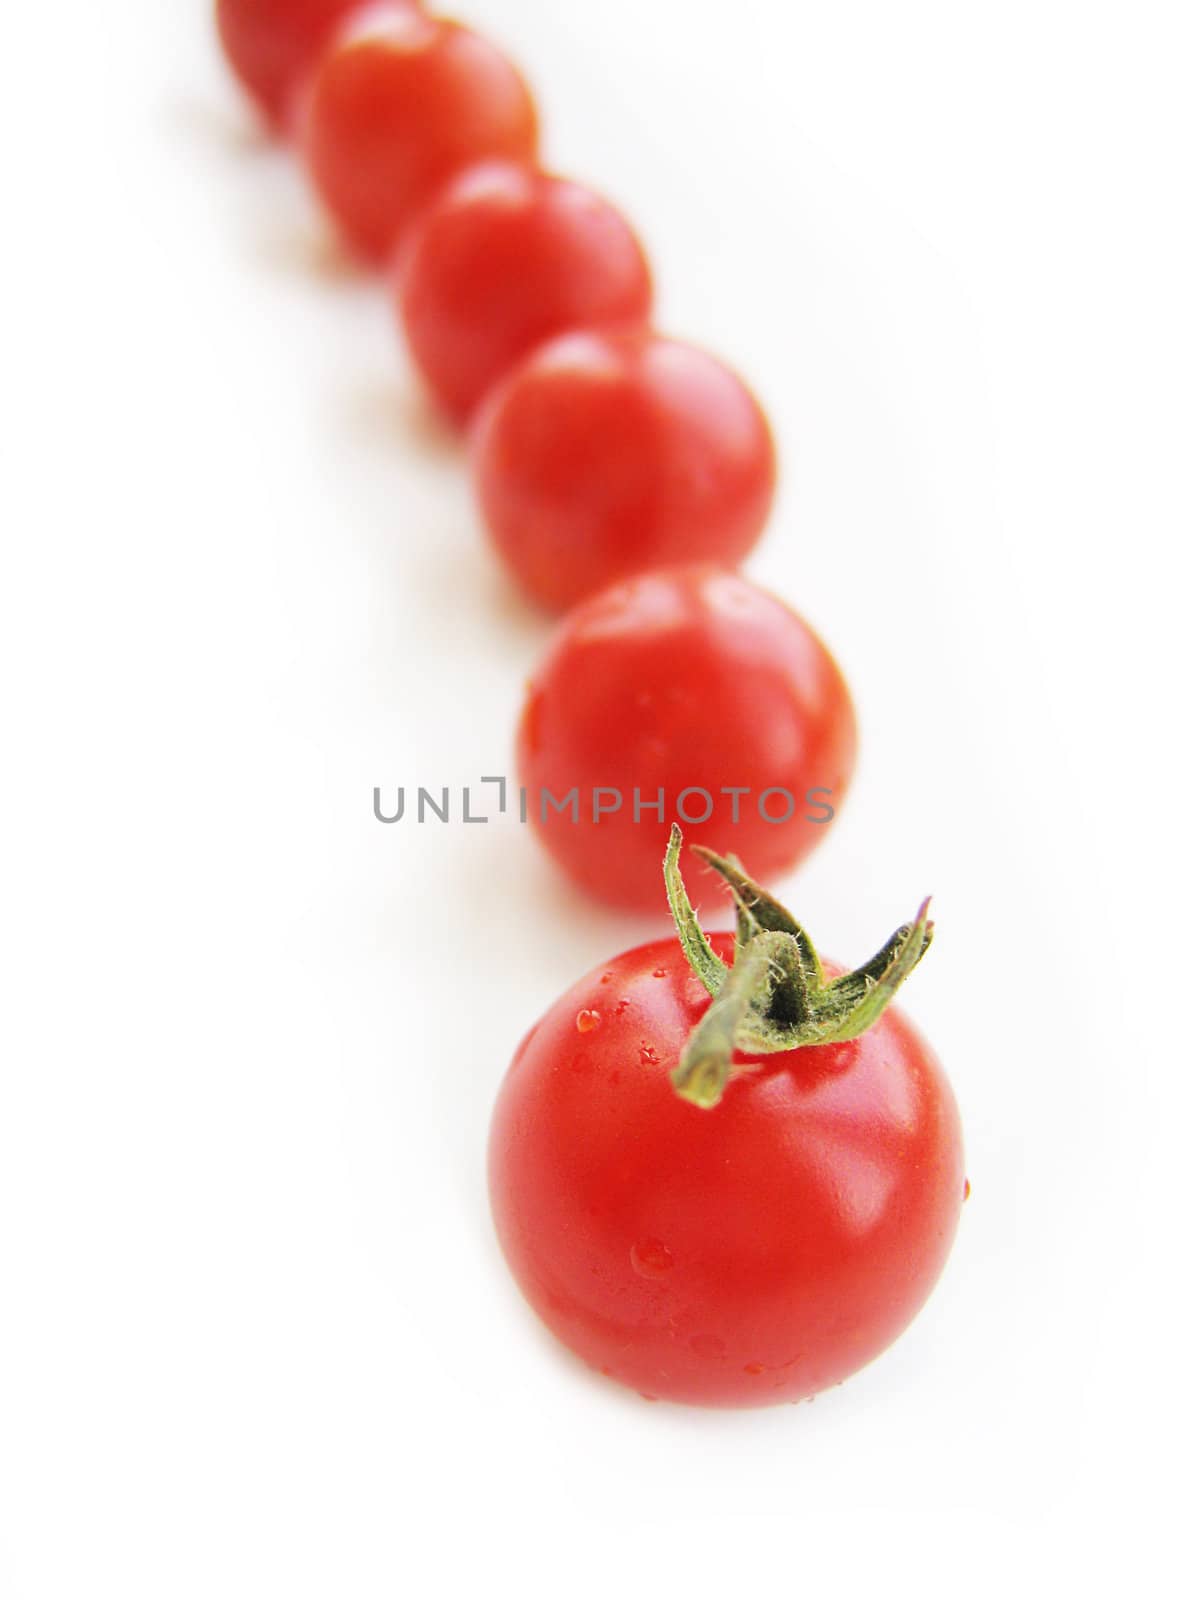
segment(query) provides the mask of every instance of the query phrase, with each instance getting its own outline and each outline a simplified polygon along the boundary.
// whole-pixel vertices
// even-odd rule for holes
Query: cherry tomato
[[[769,426],[754,396],[728,367],[694,347],[642,330],[572,332],[539,349],[498,386],[480,415],[474,450],[475,487],[485,522],[501,555],[527,593],[549,609],[562,609],[615,580],[658,566],[710,559],[734,567],[750,552],[767,520],[775,488],[775,455]]]
[[[528,817],[551,854],[584,888],[610,903],[636,909],[658,907],[663,830],[678,819],[701,844],[729,844],[756,877],[773,879],[818,845],[846,793],[856,757],[856,726],[849,690],[827,649],[795,612],[742,577],[707,565],[646,574],[592,598],[564,618],[530,684],[518,731],[518,760]],[[689,874],[691,891],[712,896],[713,883]]]
[[[709,993],[673,939],[630,950],[589,974],[557,1002],[520,1045],[501,1089],[489,1139],[490,1192],[500,1244],[524,1297],[554,1334],[590,1366],[651,1398],[718,1406],[751,1406],[805,1398],[846,1378],[891,1344],[925,1302],[950,1251],[965,1191],[960,1124],[952,1091],[929,1046],[902,1015],[890,1009],[858,1038],[765,1054],[738,1053],[720,1102],[705,1111],[679,1094],[671,1078],[710,1009]],[[709,948],[725,963],[734,957],[733,935],[715,935]]]
[[[493,384],[536,345],[567,329],[645,322],[653,294],[649,269],[638,239],[620,213],[599,195],[576,183],[511,164],[492,164],[467,172],[444,193],[416,231],[398,283],[398,305],[414,358],[445,410],[463,422]]]
[[[224,50],[233,69],[271,122],[280,128],[286,123],[298,85],[344,17],[361,4],[361,0],[217,0],[217,24]]]
[[[348,240],[366,257],[382,259],[440,188],[463,168],[487,158],[533,159],[538,142],[537,115],[529,90],[512,64],[486,39],[459,24],[403,9],[395,13],[366,12],[344,30],[321,60],[310,83],[302,123],[302,145],[312,179]]]

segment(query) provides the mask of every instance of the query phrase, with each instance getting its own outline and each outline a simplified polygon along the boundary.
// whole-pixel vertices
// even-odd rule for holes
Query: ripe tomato
[[[362,0],[217,0],[217,27],[227,57],[239,78],[272,123],[281,128],[286,123],[297,87],[339,24]]]
[[[610,903],[640,909],[657,907],[661,837],[673,820],[683,821],[700,844],[728,843],[756,877],[772,879],[815,848],[844,796],[855,764],[856,726],[849,691],[831,655],[806,624],[780,601],[740,576],[708,565],[648,573],[594,597],[565,617],[530,684],[518,732],[518,763],[529,819],[554,857],[585,888]],[[577,806],[556,808],[577,790]],[[693,892],[712,887],[690,877]]]
[[[467,172],[443,194],[416,231],[398,282],[398,306],[414,358],[445,410],[463,422],[495,382],[538,344],[567,329],[644,322],[652,302],[651,275],[639,241],[621,214],[603,198],[581,185],[516,165],[495,163]]]
[[[467,165],[488,158],[533,159],[537,145],[537,114],[528,88],[514,66],[488,41],[462,25],[403,8],[393,12],[366,12],[343,31],[319,63],[309,86],[302,122],[302,147],[312,179],[349,241],[367,257],[382,259],[442,185]]]
[[[644,330],[570,333],[539,349],[498,386],[481,413],[474,448],[475,487],[486,527],[518,581],[537,602],[551,609],[562,609],[613,581],[653,567],[707,559],[733,567],[750,552],[766,521],[775,491],[775,457],[770,428],[754,396],[731,370],[703,351]]]
[[[950,1251],[965,1191],[960,1125],[952,1091],[929,1046],[897,1011],[887,1011],[855,1038],[768,1053],[740,1052],[719,1102],[706,1110],[684,1098],[671,1079],[716,1008],[676,940],[662,940],[627,952],[592,972],[561,998],[521,1043],[503,1084],[492,1122],[489,1156],[491,1201],[500,1243],[521,1291],[547,1326],[590,1366],[652,1398],[722,1406],[752,1406],[808,1397],[855,1372],[893,1342],[925,1302]],[[727,964],[735,954],[734,936],[716,935],[707,953]],[[909,941],[928,942],[922,925],[899,930]]]

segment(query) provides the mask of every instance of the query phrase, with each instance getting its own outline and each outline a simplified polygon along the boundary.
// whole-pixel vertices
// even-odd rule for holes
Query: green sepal
[[[768,933],[751,940],[739,954],[733,968],[725,968],[726,980],[689,1038],[679,1062],[672,1074],[672,1084],[679,1095],[705,1110],[715,1106],[722,1097],[731,1072],[733,1052],[742,1047],[745,1025],[757,993],[768,983],[775,952],[771,942],[788,936]]]
[[[683,949],[690,966],[714,998],[718,995],[730,970],[713,949],[704,932],[686,891],[679,863],[683,839],[682,831],[678,824],[673,824],[664,864],[664,875],[668,902]]]
[[[734,901],[737,917],[736,956],[732,967],[726,966],[709,942],[687,895],[679,864],[683,832],[673,827],[664,870],[671,909],[686,958],[714,999],[688,1041],[671,1081],[679,1094],[705,1110],[717,1105],[732,1074],[734,1053],[767,1054],[850,1041],[872,1028],[927,950],[934,934],[927,898],[913,922],[902,926],[873,957],[851,973],[829,980],[812,941],[788,911],[747,875],[737,861],[698,847],[696,853],[723,877]]]
[[[803,929],[786,908],[745,873],[736,857],[721,857],[706,847],[694,846],[693,851],[725,880],[739,908],[739,916],[745,916],[754,932],[779,931],[792,935],[797,943],[805,972],[810,981],[818,985],[824,983],[824,973],[818,953]]]

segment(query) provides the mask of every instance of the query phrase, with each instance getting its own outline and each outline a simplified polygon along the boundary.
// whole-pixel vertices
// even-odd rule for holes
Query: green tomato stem
[[[852,972],[829,980],[812,941],[788,911],[744,872],[737,860],[700,848],[696,852],[722,876],[734,900],[737,916],[736,955],[729,968],[709,943],[685,889],[679,865],[683,836],[677,824],[672,830],[664,865],[667,896],[685,957],[713,1000],[689,1039],[671,1080],[682,1097],[707,1110],[718,1104],[731,1077],[735,1052],[766,1054],[853,1040],[872,1028],[928,949],[934,933],[926,898],[912,923],[903,925],[871,959]]]

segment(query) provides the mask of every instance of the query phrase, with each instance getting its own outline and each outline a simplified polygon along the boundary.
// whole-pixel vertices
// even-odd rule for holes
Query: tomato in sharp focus
[[[538,142],[537,113],[528,88],[515,67],[493,44],[464,26],[402,7],[396,12],[369,10],[347,24],[320,61],[307,88],[301,123],[301,145],[312,181],[349,242],[368,259],[384,259],[441,188],[461,170],[484,159],[533,160]]]
[[[739,1054],[720,1102],[707,1111],[679,1095],[670,1075],[709,1008],[709,996],[674,939],[630,950],[589,974],[557,1002],[520,1045],[503,1084],[490,1129],[489,1166],[493,1214],[503,1252],[522,1292],[549,1329],[588,1365],[649,1397],[714,1406],[752,1406],[805,1398],[846,1378],[893,1342],[925,1302],[950,1251],[965,1192],[961,1131],[953,1093],[933,1053],[910,1022],[891,1009],[856,1039],[763,1055]],[[715,935],[711,946],[726,963],[734,956],[733,935]]]
[[[779,600],[735,573],[703,565],[646,574],[593,597],[564,618],[530,684],[517,733],[518,769],[529,819],[548,850],[579,884],[606,902],[633,909],[654,909],[661,904],[659,867],[664,830],[677,819],[700,844],[728,845],[756,877],[770,880],[793,866],[820,843],[847,790],[856,758],[856,723],[849,691],[832,656],[806,623]],[[713,883],[688,869],[692,893],[712,896]]]
[[[732,370],[704,351],[644,329],[571,332],[538,349],[494,390],[479,415],[473,446],[474,485],[485,525],[501,556],[525,592],[546,609],[559,610],[620,579],[651,568],[699,560],[736,566],[755,545],[769,516],[777,476],[771,428],[753,394]]]
[[[540,343],[568,329],[643,323],[653,302],[650,271],[639,240],[622,215],[608,201],[582,185],[522,166],[497,163],[471,170],[450,186],[420,223],[398,277],[397,302],[413,357],[442,406],[456,421],[464,422],[496,381]]]

